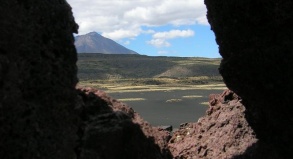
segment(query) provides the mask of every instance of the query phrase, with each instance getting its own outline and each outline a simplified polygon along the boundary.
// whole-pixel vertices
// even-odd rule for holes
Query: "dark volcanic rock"
[[[72,159],[77,158],[81,159],[100,158],[107,159],[156,158],[172,158],[166,146],[170,137],[169,132],[151,126],[145,122],[130,108],[98,91],[90,89],[83,89],[76,92],[77,74],[76,63],[77,59],[72,32],[77,32],[78,27],[73,18],[70,6],[63,0],[30,0],[26,1],[12,0],[1,2],[0,9],[1,24],[0,59],[0,159]]]
[[[251,158],[284,159],[293,157],[293,110],[290,105],[293,94],[293,33],[292,28],[293,18],[292,1],[265,0],[256,1],[210,0],[205,0],[208,10],[208,18],[215,33],[223,58],[220,71],[228,87],[237,93],[240,97],[230,91],[226,91],[221,95],[212,95],[207,115],[194,124],[183,124],[179,130],[174,133],[171,139],[169,132],[159,128],[152,127],[130,108],[124,104],[111,98],[101,91],[86,88],[75,90],[76,80],[76,52],[72,33],[77,31],[78,26],[74,22],[70,6],[63,0],[10,0],[1,2],[0,7],[1,32],[0,51],[0,157],[6,159],[74,159],[92,159],[96,158],[109,159],[132,159],[143,158],[148,159],[173,158],[227,158],[242,159]],[[255,132],[259,140],[255,138]],[[249,127],[248,122],[253,129]]]
[[[10,0],[8,1],[1,1],[0,8],[0,28],[1,32],[0,49],[0,153],[0,158],[5,159],[34,159],[38,158],[47,159],[71,159],[75,157],[74,147],[76,146],[75,142],[77,138],[77,119],[73,112],[75,104],[76,93],[75,86],[77,82],[76,71],[76,62],[77,58],[73,43],[74,39],[72,33],[77,31],[77,26],[74,21],[70,7],[65,0]]]
[[[170,138],[169,132],[161,129],[152,127],[139,116],[133,109],[122,103],[110,97],[101,91],[90,88],[82,88],[78,90],[80,99],[78,100],[77,109],[83,121],[83,125],[81,125],[79,130],[80,144],[77,150],[80,159],[102,158],[105,159],[164,159],[172,158],[167,146],[168,141]]]
[[[248,124],[244,116],[245,107],[243,105],[240,98],[236,94],[229,90],[225,90],[221,95],[210,95],[210,105],[207,111],[205,116],[199,119],[197,123],[189,123],[181,125],[180,130],[175,131],[169,143],[169,147],[172,154],[174,158],[183,159],[191,158],[226,159],[230,159],[234,157],[245,153],[248,148],[256,144],[257,140],[252,129]]]
[[[293,1],[263,0],[257,1],[249,0],[245,1],[223,0],[205,0],[208,11],[208,19],[216,36],[216,40],[219,45],[220,53],[223,58],[220,68],[220,72],[229,89],[233,90],[241,97],[246,108],[246,118],[254,130],[259,140],[261,146],[266,145],[268,149],[275,149],[275,154],[271,153],[271,158],[292,158],[293,154],[293,110],[290,105],[293,95],[292,91],[293,89],[293,35],[292,27],[293,23]],[[261,148],[258,151],[262,153]],[[263,154],[268,155],[268,152]]]

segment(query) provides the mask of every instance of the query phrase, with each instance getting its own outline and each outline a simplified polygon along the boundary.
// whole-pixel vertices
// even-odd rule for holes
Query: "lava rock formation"
[[[76,135],[79,118],[77,118],[74,111],[76,96],[75,86],[78,80],[76,75],[77,71],[76,63],[77,57],[74,45],[74,39],[72,34],[77,32],[78,27],[72,15],[71,8],[65,0],[11,0],[7,1],[1,1],[0,8],[0,29],[1,33],[0,48],[0,154],[0,158],[6,159],[15,158],[34,159],[38,158],[47,159],[71,159],[75,157]]]
[[[167,146],[168,141],[171,137],[169,132],[162,129],[153,127],[142,119],[134,110],[125,104],[114,99],[108,96],[105,92],[91,88],[78,88],[78,94],[79,100],[78,100],[76,109],[83,123],[79,128],[79,135],[80,139],[79,141],[80,145],[77,148],[77,155],[79,159],[101,158],[106,159],[161,159],[172,158],[171,154]]]
[[[206,159],[230,159],[234,157],[241,156],[246,153],[247,148],[256,145],[258,140],[256,139],[255,134],[247,122],[244,116],[245,108],[241,102],[241,98],[237,96],[234,92],[227,90],[218,95],[214,94],[210,95],[209,108],[207,111],[205,116],[201,118],[195,123],[190,123],[182,124],[179,130],[175,131],[169,142],[169,147],[172,154],[176,159],[185,159],[189,158]]]
[[[293,32],[292,28],[293,22],[293,1],[263,0],[256,1],[250,0],[243,1],[223,0],[204,0],[208,10],[207,17],[216,36],[216,40],[219,46],[219,51],[223,58],[219,70],[228,88],[232,90],[241,97],[246,108],[246,119],[252,127],[263,146],[269,150],[273,150],[274,153],[267,154],[269,158],[288,158],[292,157],[293,149],[292,142],[293,144],[293,110],[290,105],[293,94]]]
[[[136,159],[141,158],[145,159],[196,158],[239,159],[256,158],[281,159],[292,158],[293,122],[293,111],[290,107],[293,87],[293,32],[291,28],[293,21],[292,1],[264,0],[255,1],[251,0],[242,1],[224,0],[205,0],[208,11],[208,19],[216,36],[217,42],[223,59],[220,67],[220,71],[229,89],[220,95],[211,95],[209,108],[205,116],[196,123],[183,124],[180,129],[171,134],[161,128],[152,127],[128,106],[108,96],[103,92],[90,88],[75,88],[77,83],[76,53],[73,34],[77,32],[78,27],[72,15],[71,8],[65,0],[11,0],[0,2],[0,28],[1,32],[0,53],[0,158],[9,159],[87,159],[99,158],[108,159]]]

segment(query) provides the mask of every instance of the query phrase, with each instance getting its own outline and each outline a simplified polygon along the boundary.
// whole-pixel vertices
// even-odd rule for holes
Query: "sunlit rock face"
[[[182,124],[178,130],[174,132],[172,137],[169,142],[169,148],[175,158],[180,158],[188,159],[186,158],[207,159],[232,159],[247,158],[247,156],[242,157],[247,154],[247,149],[251,148],[254,149],[258,144],[254,132],[247,122],[244,116],[245,108],[241,102],[241,99],[233,92],[229,90],[225,90],[222,94],[210,94],[209,107],[205,116],[199,119],[197,123],[192,123]]]
[[[219,69],[227,86],[241,97],[246,108],[246,118],[254,130],[262,145],[266,145],[273,148],[275,152],[270,158],[288,158],[293,152],[292,139],[293,141],[293,110],[291,104],[293,97],[293,36],[292,26],[293,24],[293,1],[283,1],[273,0],[267,1],[263,0],[257,1],[249,0],[245,1],[223,0],[204,0],[208,10],[208,20],[216,36],[216,40],[219,46],[219,51],[223,58]]]
[[[0,47],[0,155],[2,159],[18,159],[22,158],[27,159],[34,159],[38,158],[47,159],[71,159],[75,158],[76,136],[78,119],[74,114],[75,99],[76,95],[75,86],[77,82],[76,71],[76,52],[73,43],[74,39],[72,33],[77,31],[77,26],[74,21],[70,7],[65,0],[10,0],[8,1],[2,1],[0,5],[1,32]]]

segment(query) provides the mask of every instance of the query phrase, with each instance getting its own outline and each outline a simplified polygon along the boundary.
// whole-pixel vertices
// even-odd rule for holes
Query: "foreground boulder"
[[[70,7],[65,0],[10,0],[8,1],[1,1],[0,8],[0,28],[1,32],[0,49],[0,157],[4,159],[34,159],[38,158],[47,159],[72,159],[76,156],[75,151],[77,135],[76,136],[78,119],[74,112],[76,95],[75,86],[77,82],[76,72],[76,52],[73,44],[74,40],[72,33],[77,32],[78,25],[75,24]]]
[[[293,85],[293,33],[292,29],[293,23],[293,1],[263,0],[258,1],[250,0],[245,1],[223,0],[204,0],[208,10],[208,19],[216,36],[216,40],[219,46],[219,51],[223,58],[220,68],[220,72],[228,88],[232,90],[241,97],[246,108],[245,117],[255,132],[261,143],[258,152],[265,154],[271,158],[291,158],[293,155],[293,110],[291,105]],[[275,150],[270,154],[262,152],[271,152],[267,150]],[[260,148],[263,146],[267,148]]]
[[[216,95],[210,95],[209,108],[207,111],[205,116],[199,119],[197,123],[192,123],[182,124],[179,130],[175,131],[169,143],[169,147],[174,158],[183,159],[191,158],[204,159],[230,159],[246,155],[247,148],[257,145],[257,140],[253,131],[247,122],[244,116],[245,107],[243,105],[240,98],[236,94],[229,90],[225,90],[222,94]]]
[[[169,132],[160,128],[153,127],[142,119],[133,109],[127,106],[127,105],[112,98],[102,91],[90,88],[78,88],[79,99],[77,105],[77,109],[83,122],[79,129],[80,144],[77,150],[79,159],[99,158],[108,159],[171,159],[172,157],[167,145],[170,138],[171,137]]]

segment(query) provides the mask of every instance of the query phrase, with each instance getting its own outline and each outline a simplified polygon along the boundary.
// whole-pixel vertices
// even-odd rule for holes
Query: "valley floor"
[[[142,84],[142,82],[137,82],[134,86],[133,82],[125,82],[118,81],[114,82],[112,81],[106,80],[104,81],[81,81],[78,86],[87,87],[91,87],[99,89],[104,91],[108,94],[114,98],[118,100],[126,103],[130,106],[143,117],[143,118],[154,126],[168,125],[172,125],[174,128],[178,128],[181,123],[194,122],[204,115],[208,107],[208,98],[210,94],[214,94],[221,93],[227,87],[221,82],[210,84],[199,84],[195,85],[187,84],[177,84],[179,83],[173,85],[169,84],[149,85]]]

